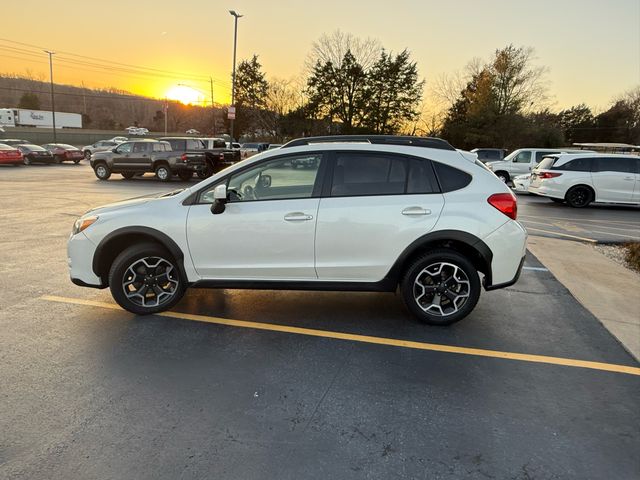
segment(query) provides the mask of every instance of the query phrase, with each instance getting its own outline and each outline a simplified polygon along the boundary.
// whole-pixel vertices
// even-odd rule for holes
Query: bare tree
[[[311,72],[318,62],[325,64],[329,62],[337,68],[340,68],[347,52],[351,52],[357,63],[366,71],[377,61],[382,50],[381,43],[376,39],[369,38],[361,39],[351,34],[337,30],[330,34],[324,34],[316,41],[312,45],[312,49],[308,56],[305,64],[308,72]]]

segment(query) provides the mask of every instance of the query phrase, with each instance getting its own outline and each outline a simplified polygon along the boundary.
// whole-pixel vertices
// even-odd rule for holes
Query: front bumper
[[[95,288],[105,288],[104,281],[93,272],[92,264],[96,246],[86,236],[83,231],[79,233],[71,236],[68,241],[67,248],[68,263],[71,281],[77,285]]]

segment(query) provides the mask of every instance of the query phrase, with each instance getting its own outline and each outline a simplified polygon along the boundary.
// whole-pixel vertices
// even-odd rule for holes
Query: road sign
[[[235,119],[235,117],[236,111],[235,106],[229,106],[228,109],[228,119]]]

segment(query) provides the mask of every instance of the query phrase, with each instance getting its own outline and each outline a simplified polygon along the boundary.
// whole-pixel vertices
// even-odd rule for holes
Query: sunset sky
[[[0,73],[30,73],[48,80],[48,57],[36,46],[56,50],[54,78],[57,82],[92,87],[114,87],[155,97],[164,97],[170,90],[178,88],[177,95],[204,96],[177,84],[189,85],[209,95],[209,76],[213,76],[215,102],[229,101],[233,35],[233,19],[227,11],[233,8],[245,16],[239,20],[238,60],[258,54],[268,77],[290,78],[302,74],[304,62],[314,40],[337,29],[362,37],[378,38],[389,51],[410,50],[429,86],[439,75],[461,69],[474,57],[488,58],[494,50],[511,44],[535,47],[538,64],[549,66],[549,87],[557,109],[584,102],[598,109],[605,108],[613,97],[640,83],[640,0],[539,0],[535,1],[499,0],[346,1],[238,0],[125,1],[67,0],[8,0],[3,3],[3,26],[0,38]]]

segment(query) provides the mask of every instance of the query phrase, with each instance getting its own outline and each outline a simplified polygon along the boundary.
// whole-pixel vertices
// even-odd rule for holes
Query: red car
[[[0,143],[0,164],[9,164],[20,165],[23,161],[23,157],[21,152],[15,147]]]
[[[77,165],[84,157],[84,153],[79,149],[71,145],[58,143],[52,143],[46,144],[41,146],[53,154],[56,163],[60,163],[64,161],[72,161]]]

